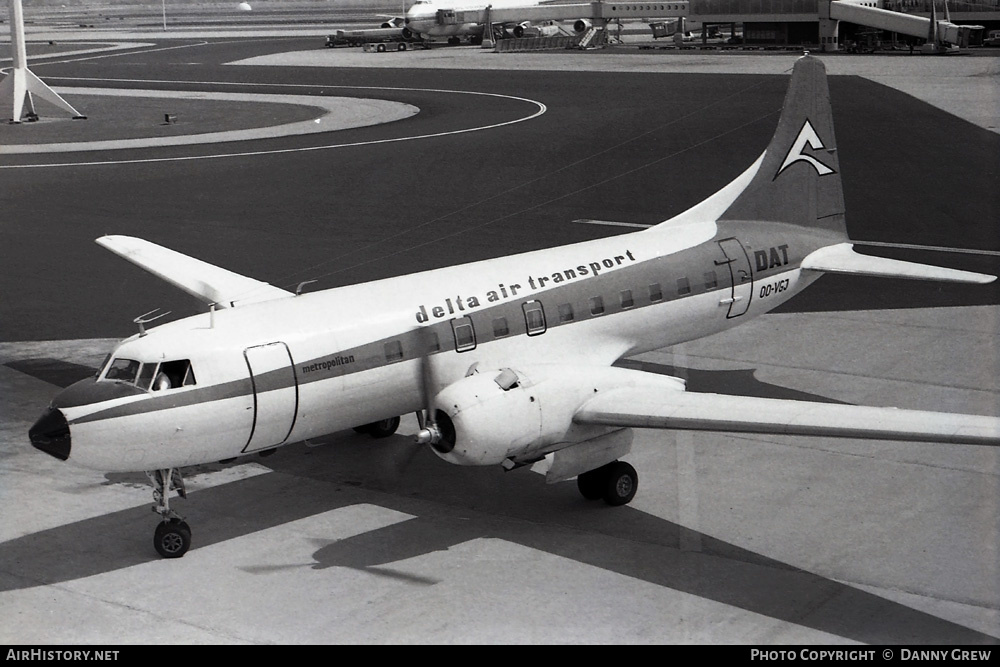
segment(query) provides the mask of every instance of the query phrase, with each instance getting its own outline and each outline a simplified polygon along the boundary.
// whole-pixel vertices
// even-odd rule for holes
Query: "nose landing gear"
[[[181,498],[186,498],[186,491],[182,475],[178,469],[164,469],[145,472],[153,487],[153,496],[155,504],[152,510],[160,515],[162,519],[155,530],[153,544],[157,552],[164,558],[181,558],[191,545],[191,530],[187,523],[169,505],[169,493],[175,490]]]

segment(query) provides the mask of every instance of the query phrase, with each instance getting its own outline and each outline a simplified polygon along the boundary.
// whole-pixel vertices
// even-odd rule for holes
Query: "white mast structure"
[[[11,28],[11,38],[13,57],[13,67],[0,84],[0,109],[6,108],[12,110],[9,122],[20,123],[25,100],[27,100],[28,110],[27,119],[36,121],[37,117],[32,98],[34,94],[71,114],[75,118],[86,118],[28,69],[25,45],[23,13],[21,0],[10,0]]]

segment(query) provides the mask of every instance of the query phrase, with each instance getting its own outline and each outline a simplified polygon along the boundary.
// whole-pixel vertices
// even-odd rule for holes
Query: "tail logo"
[[[781,166],[774,178],[776,179],[786,168],[799,161],[807,162],[817,171],[818,175],[822,176],[834,173],[833,169],[815,158],[802,152],[807,146],[814,151],[824,148],[824,144],[810,122],[806,119],[796,139],[787,153]]]

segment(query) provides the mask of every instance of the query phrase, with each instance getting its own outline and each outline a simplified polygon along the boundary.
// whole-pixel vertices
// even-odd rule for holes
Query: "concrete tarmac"
[[[10,644],[620,643],[841,644],[994,644],[1000,641],[1000,463],[996,449],[824,439],[638,431],[630,461],[639,471],[641,489],[631,505],[615,509],[581,500],[573,482],[548,486],[531,470],[466,469],[450,466],[409,441],[416,422],[407,416],[398,435],[380,442],[349,432],[283,448],[272,456],[201,467],[188,473],[189,497],[174,504],[193,526],[193,548],[182,560],[160,560],[152,550],[151,492],[143,475],[107,475],[70,468],[28,446],[26,432],[55,391],[97,367],[113,339],[0,342],[0,503],[0,641]],[[938,308],[770,314],[724,334],[624,361],[623,365],[687,377],[690,389],[999,415],[998,306],[978,305]],[[763,55],[764,67],[785,66]]]

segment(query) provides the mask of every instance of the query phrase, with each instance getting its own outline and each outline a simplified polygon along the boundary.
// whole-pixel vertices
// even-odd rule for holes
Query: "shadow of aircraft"
[[[317,539],[312,563],[286,564],[261,563],[242,569],[252,575],[295,566],[334,572],[334,568],[350,568],[393,579],[403,585],[433,586],[447,573],[430,576],[408,571],[405,561],[449,549],[472,540],[487,538],[503,540],[658,585],[855,641],[870,643],[972,644],[999,643],[1000,639],[894,602],[628,506],[615,508],[581,499],[573,482],[550,485],[526,469],[508,473],[497,469],[451,467],[401,434],[377,442],[351,432],[336,433],[311,446],[291,445],[260,461],[273,472],[189,493],[188,501],[174,503],[193,527],[193,550],[202,548],[345,507],[368,503],[410,515],[411,519],[335,541]],[[159,560],[148,541],[153,527],[148,505],[115,512],[31,534],[0,544],[0,562],[7,564],[0,576],[0,592],[58,584]],[[692,386],[705,391],[737,390],[753,395],[804,398],[799,392],[756,381],[750,371],[697,371],[626,361],[625,367],[687,375]],[[699,535],[701,550],[691,552],[680,547],[682,533]],[[109,483],[136,483],[142,475],[108,474]],[[221,470],[224,465],[199,466],[195,472]]]

